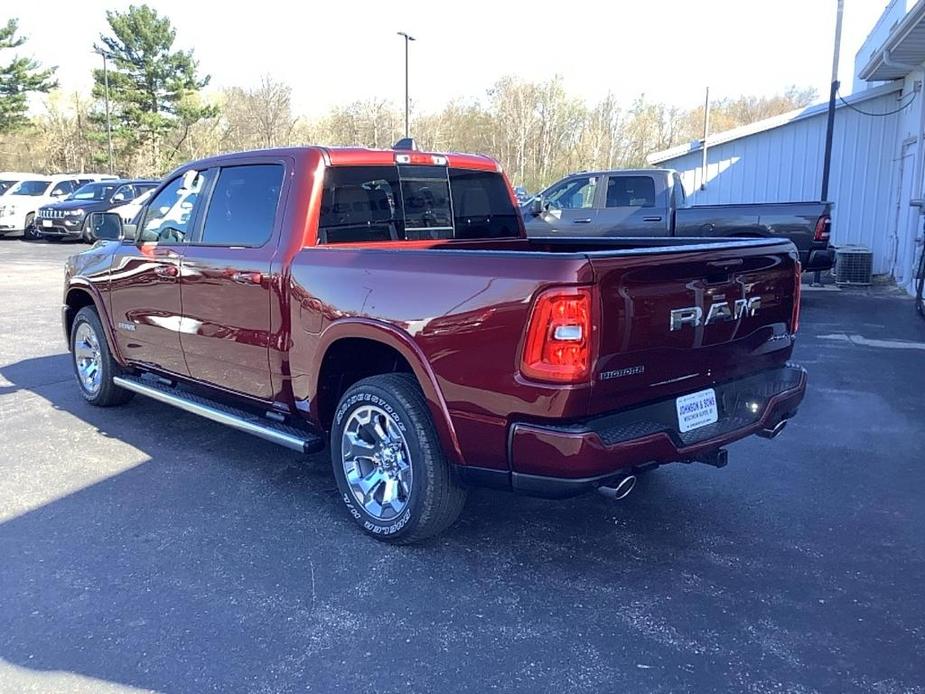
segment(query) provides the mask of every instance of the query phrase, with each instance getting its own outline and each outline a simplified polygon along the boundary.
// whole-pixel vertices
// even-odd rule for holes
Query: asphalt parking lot
[[[73,382],[59,322],[63,260],[82,246],[0,241],[0,692],[126,691],[201,692],[595,691],[924,692],[925,674],[925,323],[913,315],[911,301],[889,291],[806,291],[797,360],[810,370],[810,389],[799,415],[775,442],[754,438],[732,445],[727,469],[673,465],[645,477],[627,500],[615,504],[596,494],[556,503],[488,491],[474,491],[458,525],[426,546],[395,548],[364,538],[341,507],[325,455],[309,459],[140,397],[118,410],[93,409],[82,401]]]

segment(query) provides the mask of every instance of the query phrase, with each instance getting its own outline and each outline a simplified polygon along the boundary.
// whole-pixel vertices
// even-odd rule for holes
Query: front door
[[[552,186],[543,193],[544,211],[535,217],[528,213],[525,218],[526,227],[529,236],[594,236],[600,233],[597,221],[598,212],[595,208],[600,175],[576,175],[568,178]]]
[[[197,229],[193,241],[184,251],[181,285],[184,329],[181,335],[181,342],[191,376],[195,379],[253,397],[268,400],[275,399],[269,364],[269,349],[271,342],[271,301],[280,294],[270,270],[279,240],[280,212],[286,162],[270,159],[256,159],[220,169],[210,192],[203,221]]]
[[[109,303],[116,341],[121,352],[129,361],[179,375],[189,374],[181,349],[180,334],[183,329],[180,288],[181,258],[197,213],[197,203],[205,178],[193,172],[176,178],[163,187],[146,208],[134,240],[123,242],[114,257],[110,275]]]

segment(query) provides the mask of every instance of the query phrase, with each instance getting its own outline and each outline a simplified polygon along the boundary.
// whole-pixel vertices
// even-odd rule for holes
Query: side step
[[[222,403],[191,393],[182,391],[170,386],[132,376],[115,376],[112,381],[120,387],[250,434],[302,453],[314,453],[323,449],[325,444],[322,437],[302,429],[266,419],[239,408]]]

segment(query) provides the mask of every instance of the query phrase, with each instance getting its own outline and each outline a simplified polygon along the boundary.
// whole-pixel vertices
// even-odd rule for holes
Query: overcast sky
[[[419,40],[411,44],[411,91],[416,110],[432,111],[454,98],[480,98],[494,81],[507,73],[538,80],[560,73],[570,93],[594,102],[610,91],[626,102],[643,92],[650,98],[690,107],[700,102],[707,83],[717,98],[742,94],[774,94],[793,84],[816,87],[821,99],[827,96],[831,66],[836,0],[612,0],[601,2],[515,2],[474,0],[389,2],[360,0],[312,2],[264,0],[254,3],[153,0],[150,4],[171,18],[177,30],[177,47],[194,49],[202,71],[212,76],[212,87],[255,84],[264,72],[291,84],[296,112],[320,116],[332,106],[370,97],[385,97],[401,103],[404,88],[403,45],[396,31],[407,31]],[[30,42],[22,49],[48,64],[57,65],[59,79],[64,90],[89,90],[91,68],[99,63],[90,46],[106,28],[105,9],[125,9],[129,2],[82,0],[68,3],[18,2],[14,9]],[[840,77],[849,93],[855,53],[885,6],[886,0],[847,0]]]

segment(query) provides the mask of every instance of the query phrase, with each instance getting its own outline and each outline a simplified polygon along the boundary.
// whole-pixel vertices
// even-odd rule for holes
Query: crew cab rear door
[[[669,193],[664,175],[656,175],[639,172],[609,173],[603,183],[602,202],[597,218],[597,224],[603,236],[624,236],[629,237],[670,236]]]
[[[699,240],[670,248],[637,249],[631,256],[615,257],[602,252],[589,254],[600,296],[599,351],[591,397],[591,413],[611,411],[624,404],[644,402],[697,390],[769,367],[783,365],[791,339],[796,273],[796,251],[790,242],[770,239],[710,243]]]
[[[273,338],[274,315],[278,328],[280,295],[270,268],[278,246],[287,167],[287,159],[258,158],[234,160],[234,164],[214,169],[202,219],[190,244],[183,253],[180,289],[183,306],[183,329],[180,339],[191,377],[209,384],[265,400],[272,400],[274,392],[269,361],[269,348]]]

